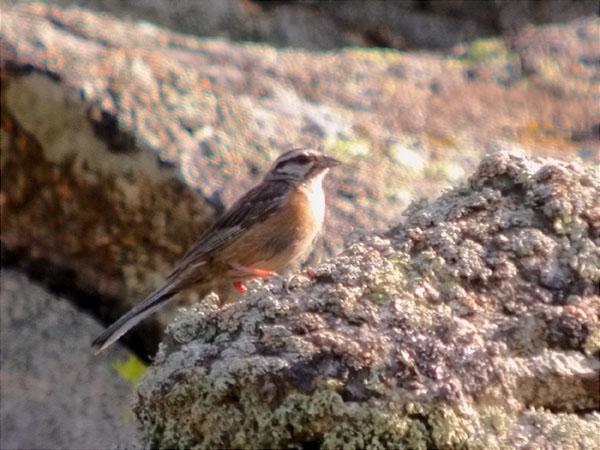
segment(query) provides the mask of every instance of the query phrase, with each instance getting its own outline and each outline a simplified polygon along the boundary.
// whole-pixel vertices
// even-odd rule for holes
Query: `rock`
[[[562,23],[585,16],[597,15],[597,3],[593,0],[580,0],[575,3],[568,0],[524,0],[488,3],[468,0],[439,1],[397,0],[392,2],[384,0],[346,0],[342,7],[335,1],[253,1],[233,0],[222,2],[210,0],[173,4],[167,0],[138,0],[134,2],[116,2],[112,0],[54,0],[52,4],[63,7],[81,7],[127,19],[147,21],[180,32],[205,37],[220,37],[238,41],[256,41],[279,47],[288,46],[319,50],[329,50],[352,46],[395,48],[401,50],[427,49],[432,50],[447,50],[454,46],[474,39],[512,33],[529,24],[541,24]],[[17,3],[19,0],[5,0],[5,3]]]
[[[101,331],[101,325],[63,298],[52,294],[20,273],[3,266],[0,301],[0,371],[1,383],[0,422],[1,426],[0,447],[4,449],[103,449],[134,439],[136,432],[130,406],[135,394],[135,379],[128,379],[114,370],[135,358],[117,345],[106,359],[95,357],[89,347],[89,341]]]
[[[498,154],[486,157],[470,180],[430,203],[415,203],[406,211],[406,220],[391,230],[355,238],[341,254],[298,275],[255,284],[243,300],[219,310],[216,306],[197,306],[173,323],[152,367],[140,384],[135,412],[145,435],[145,447],[178,448],[248,447],[391,448],[567,448],[595,449],[600,448],[599,381],[600,367],[600,176],[596,170],[550,159],[531,159]]]

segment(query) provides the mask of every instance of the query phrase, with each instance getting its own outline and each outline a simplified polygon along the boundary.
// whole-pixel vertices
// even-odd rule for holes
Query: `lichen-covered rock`
[[[599,323],[600,301],[600,176],[596,171],[552,160],[536,161],[498,154],[486,158],[469,182],[431,203],[414,204],[407,212],[405,222],[387,232],[354,238],[342,255],[293,277],[254,285],[244,300],[221,309],[209,303],[181,316],[170,328],[153,367],[141,383],[135,411],[147,438],[146,446],[169,448],[259,447],[386,448],[600,448],[600,428],[598,380],[600,369]]]

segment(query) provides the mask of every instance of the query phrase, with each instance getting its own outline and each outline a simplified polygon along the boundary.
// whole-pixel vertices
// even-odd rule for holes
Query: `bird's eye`
[[[311,159],[308,155],[302,154],[298,156],[297,155],[296,160],[297,162],[303,164],[307,164]]]

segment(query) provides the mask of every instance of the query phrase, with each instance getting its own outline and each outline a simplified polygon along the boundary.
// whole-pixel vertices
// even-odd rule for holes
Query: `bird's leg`
[[[230,264],[231,268],[244,274],[244,275],[256,277],[267,277],[276,275],[276,273],[271,271],[255,268],[245,266],[237,264]]]
[[[250,276],[259,277],[267,277],[275,275],[277,273],[266,270],[244,266],[237,264],[230,264],[230,267],[235,270],[241,272],[246,275]],[[232,283],[237,291],[241,293],[246,293],[246,288],[242,282],[237,281]]]
[[[237,282],[233,282],[233,285],[238,292],[242,294],[246,292],[247,288],[244,286],[242,282],[238,281]]]

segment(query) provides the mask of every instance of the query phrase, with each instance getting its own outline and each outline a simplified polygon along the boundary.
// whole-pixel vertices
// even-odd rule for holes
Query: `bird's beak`
[[[322,162],[323,167],[329,168],[337,166],[342,164],[340,161],[332,157],[324,155],[322,161]]]

